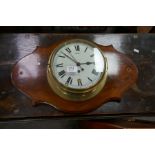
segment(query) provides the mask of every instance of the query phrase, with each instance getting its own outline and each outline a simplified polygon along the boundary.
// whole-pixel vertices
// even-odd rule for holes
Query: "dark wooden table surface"
[[[4,123],[2,123],[5,127],[6,121],[13,120],[21,120],[38,118],[40,119],[47,118],[56,119],[63,118],[61,119],[68,118],[64,122],[75,119],[82,120],[86,118],[92,119],[97,118],[108,118],[106,117],[116,118],[120,117],[122,118],[134,116],[155,116],[155,34],[48,34],[44,33],[40,34],[25,33],[16,34],[10,33],[12,34],[0,34],[0,120]],[[137,66],[138,67],[139,75],[137,82],[131,89],[126,92],[120,102],[109,102],[105,104],[96,110],[90,113],[83,115],[79,115],[77,116],[65,114],[48,105],[44,105],[44,104],[33,107],[30,99],[20,92],[12,85],[10,76],[13,65],[19,60],[23,57],[33,52],[36,46],[46,47],[57,41],[67,35],[71,35],[77,38],[83,38],[91,40],[99,44],[106,45],[112,44],[117,50],[125,54],[132,59]],[[70,126],[74,127],[75,121],[70,121]],[[66,123],[63,127],[66,128]]]

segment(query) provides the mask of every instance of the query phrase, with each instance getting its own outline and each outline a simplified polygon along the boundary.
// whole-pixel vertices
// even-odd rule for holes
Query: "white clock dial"
[[[69,88],[76,89],[86,89],[91,87],[98,83],[102,77],[102,73],[104,72],[105,68],[105,61],[103,56],[101,52],[95,45],[77,40],[76,40],[69,42],[62,45],[57,49],[53,57],[53,61],[50,63],[53,73],[54,77],[56,78],[58,82],[65,86]]]

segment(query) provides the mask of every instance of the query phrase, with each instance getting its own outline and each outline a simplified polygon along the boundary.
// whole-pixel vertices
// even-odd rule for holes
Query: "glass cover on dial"
[[[53,57],[53,60],[51,64],[50,64],[52,68],[54,77],[58,80],[58,82],[65,86],[69,88],[76,89],[86,89],[91,87],[98,83],[102,77],[102,75],[105,69],[105,60],[101,52],[96,46],[96,45],[80,40],[72,40],[60,46],[56,51]]]

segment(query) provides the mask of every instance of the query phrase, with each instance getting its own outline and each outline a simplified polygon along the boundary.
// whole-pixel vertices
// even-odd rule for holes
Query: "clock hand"
[[[70,54],[72,58],[72,60],[73,58],[76,63],[76,65],[80,67],[83,72],[84,70],[85,69],[81,67],[81,63],[76,60],[74,56],[70,53]]]
[[[77,61],[66,54],[62,52],[60,52],[71,60],[76,63],[76,65],[80,67],[82,71],[85,69],[81,67],[79,62],[77,62]]]
[[[84,70],[85,69],[81,67],[81,63],[77,61],[75,57],[70,53],[69,52],[70,56],[71,54],[72,60],[73,58],[76,63],[78,67],[79,66],[83,72]]]
[[[80,63],[80,65],[87,64],[85,65],[95,64],[95,62],[87,62],[85,63]]]
[[[71,57],[70,57],[66,54],[62,52],[62,53],[72,60],[78,65],[76,66],[80,66],[80,64],[71,53],[69,53]]]
[[[60,52],[71,60],[76,63],[76,66],[78,62],[72,58],[70,57],[66,54],[62,52]]]
[[[80,64],[70,52],[69,54],[71,55],[72,59],[74,59],[76,62],[78,67],[79,65],[80,67]]]

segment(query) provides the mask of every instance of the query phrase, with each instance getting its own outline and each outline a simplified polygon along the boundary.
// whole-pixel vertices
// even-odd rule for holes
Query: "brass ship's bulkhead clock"
[[[53,52],[52,51],[48,62],[47,75],[48,81],[52,89],[56,94],[65,99],[73,101],[82,101],[87,100],[97,95],[103,88],[105,84],[107,77],[108,63],[103,51],[95,44],[91,42],[85,40],[79,39],[73,39],[60,44]]]

